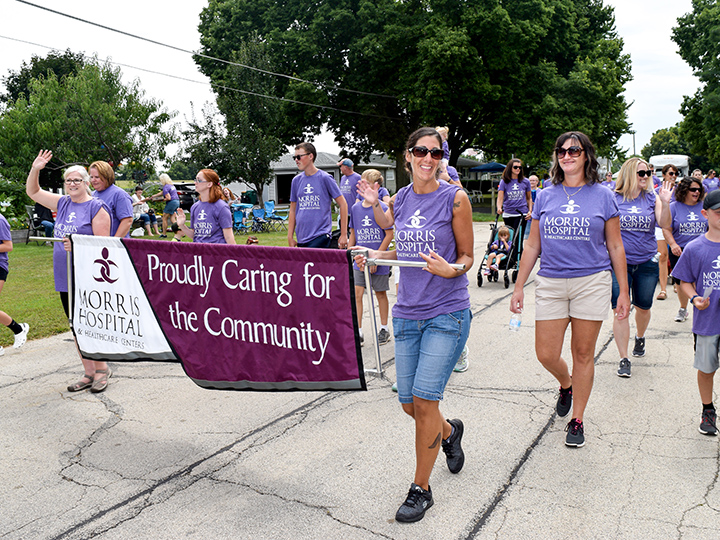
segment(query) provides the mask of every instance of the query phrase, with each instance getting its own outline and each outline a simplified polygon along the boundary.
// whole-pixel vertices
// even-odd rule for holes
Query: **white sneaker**
[[[684,322],[688,317],[688,313],[687,309],[681,308],[680,308],[676,317],[675,316],[675,321],[678,322]]]
[[[468,370],[469,364],[469,359],[468,361],[469,353],[469,349],[466,344],[453,370],[455,372],[464,372]]]
[[[25,323],[21,323],[22,330],[19,334],[15,334],[13,348],[17,349],[21,347],[26,343],[29,330],[29,324]]]
[[[4,349],[1,345],[0,347],[0,356],[3,356],[4,354]]]

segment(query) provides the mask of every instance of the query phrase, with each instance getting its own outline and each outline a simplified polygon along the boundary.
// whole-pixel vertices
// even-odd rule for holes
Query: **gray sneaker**
[[[453,370],[455,372],[464,372],[468,370],[469,364],[469,349],[467,345],[466,345],[463,350]]]
[[[707,410],[703,410],[702,415],[702,420],[699,429],[700,433],[713,436],[717,434],[716,421],[716,411],[713,409],[709,409]]]
[[[684,322],[688,317],[688,313],[687,309],[681,308],[680,308],[674,320],[677,322]]]
[[[637,357],[645,357],[645,338],[643,337],[641,338],[635,337],[635,344],[634,348],[632,352],[632,356]]]
[[[567,432],[566,441],[566,446],[580,448],[585,444],[583,423],[574,418],[573,417],[566,427],[565,431]]]
[[[397,511],[395,519],[399,522],[415,522],[421,520],[424,516],[426,510],[430,508],[434,503],[431,490],[429,485],[427,491],[412,482],[407,498]]]
[[[626,358],[622,358],[619,364],[619,368],[617,371],[618,376],[627,378],[631,377],[631,362]]]
[[[388,330],[383,328],[379,331],[379,332],[377,337],[379,345],[383,345],[389,343],[390,339],[390,335]]]

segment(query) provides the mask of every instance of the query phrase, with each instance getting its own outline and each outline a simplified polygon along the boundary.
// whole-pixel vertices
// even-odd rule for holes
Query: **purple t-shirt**
[[[69,196],[62,196],[58,202],[58,207],[53,236],[57,238],[63,238],[71,234],[93,235],[92,220],[101,209],[108,210],[106,205],[100,198],[93,198],[83,203],[73,203]],[[56,292],[68,292],[67,281],[67,255],[62,242],[54,242],[53,261],[55,288]]]
[[[720,189],[720,179],[717,177],[711,179],[705,178],[703,181],[703,185],[705,189],[706,193],[711,193],[710,192],[715,190]]]
[[[653,191],[647,192],[642,191],[636,200],[624,200],[622,194],[613,191],[619,210],[621,232],[627,263],[631,265],[638,265],[648,262],[657,252],[657,242],[655,236],[655,229],[656,225],[655,212],[657,197]]]
[[[331,210],[331,201],[342,195],[340,189],[332,176],[319,169],[314,175],[307,175],[303,172],[292,179],[290,201],[296,203],[296,213],[295,218],[297,243],[306,243],[319,236],[332,233]]]
[[[211,243],[226,244],[223,229],[233,227],[233,220],[229,205],[224,200],[220,199],[213,203],[199,201],[193,204],[190,211],[191,215],[191,221],[193,232],[193,242],[198,243]]]
[[[616,186],[616,182],[614,181],[604,181],[599,185],[601,185],[610,189],[613,191],[615,190]]]
[[[505,192],[503,202],[503,214],[526,214],[528,210],[527,198],[526,193],[532,193],[531,183],[525,177],[522,181],[512,180],[507,183],[502,179],[497,190]]]
[[[177,190],[174,185],[170,184],[164,184],[163,187],[162,191],[163,197],[168,194],[170,194],[170,200],[178,200],[179,198],[177,191]]]
[[[375,220],[372,206],[363,207],[362,202],[358,201],[351,207],[349,215],[349,228],[354,228],[356,244],[377,251],[384,240],[386,235],[385,231],[379,226]],[[384,275],[389,274],[390,266],[377,266],[376,275]],[[384,213],[389,208],[382,202],[379,202]],[[355,262],[353,266],[356,270],[360,270]],[[392,226],[387,229],[392,231]]]
[[[447,141],[443,141],[442,143],[443,155],[443,159],[444,159],[449,161],[450,157],[450,152],[449,145]]]
[[[132,199],[129,194],[115,184],[111,184],[104,191],[95,191],[93,195],[97,198],[101,199],[106,205],[109,211],[111,219],[111,225],[110,236],[114,236],[119,226],[121,220],[125,218],[133,218],[133,212]],[[129,239],[129,230],[125,237]]]
[[[12,237],[9,223],[8,222],[4,215],[0,214],[0,241],[5,242],[7,241],[12,242]],[[6,272],[9,271],[9,261],[8,252],[0,252],[0,268],[4,269]]]
[[[541,190],[533,207],[532,219],[539,222],[539,229],[541,237],[541,251],[539,275],[552,278],[571,278],[588,276],[611,268],[610,258],[605,243],[605,222],[619,215],[613,192],[599,184],[585,185],[581,188],[566,188],[548,183],[548,187]]]
[[[358,173],[354,173],[348,176],[342,176],[340,183],[340,192],[346,200],[348,206],[348,210],[355,204],[357,197],[357,185],[361,178],[361,177]]]
[[[432,249],[450,263],[457,261],[457,247],[452,227],[453,205],[456,192],[462,188],[441,181],[437,190],[431,193],[421,194],[414,193],[412,184],[401,189],[396,194],[394,207],[396,252],[398,260],[424,262],[418,253],[428,254]],[[393,316],[413,320],[424,320],[470,307],[467,275],[463,274],[450,279],[434,275],[421,268],[403,267],[399,287],[398,299],[393,308]]]
[[[683,203],[676,201],[670,204],[670,209],[672,217],[672,234],[675,241],[682,249],[692,240],[706,232],[707,228],[707,219],[701,213],[704,202],[700,201],[693,206],[689,206]]]
[[[709,307],[701,311],[694,307],[692,331],[697,335],[710,336],[720,334],[720,243],[713,242],[707,239],[704,234],[687,244],[673,270],[672,276],[682,281],[695,284],[696,292],[702,296],[707,287],[712,287]]]

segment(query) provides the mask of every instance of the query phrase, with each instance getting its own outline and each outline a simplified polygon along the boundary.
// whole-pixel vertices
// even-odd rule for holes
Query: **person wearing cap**
[[[702,405],[701,422],[698,429],[703,435],[717,435],[716,413],[713,401],[713,389],[714,375],[720,364],[720,189],[707,194],[703,202],[701,213],[707,221],[708,227],[706,233],[689,242],[683,251],[672,273],[673,277],[679,280],[680,290],[689,297],[694,309],[692,330],[694,338],[694,367],[697,371],[697,380]]]
[[[345,250],[348,246],[348,205],[333,177],[315,166],[317,151],[312,143],[304,142],[297,145],[293,157],[300,172],[291,182],[290,207],[288,218],[288,246],[296,247],[330,248],[332,236],[331,202],[335,200],[340,210],[340,237],[338,241],[338,247]]]
[[[353,161],[347,158],[343,158],[338,164],[342,175],[340,182],[340,191],[346,201],[349,210],[354,205],[357,199],[357,185],[361,178],[360,174],[354,172],[353,168],[354,166]]]

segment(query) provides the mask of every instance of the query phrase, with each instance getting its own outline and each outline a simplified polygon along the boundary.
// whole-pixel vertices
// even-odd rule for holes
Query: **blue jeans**
[[[323,234],[308,241],[303,243],[298,243],[298,247],[313,248],[323,248],[325,249],[330,248],[331,240],[331,235],[327,234]]]
[[[628,282],[632,304],[641,309],[646,310],[651,309],[653,301],[655,289],[659,279],[659,267],[657,262],[650,260],[646,262],[638,265],[627,265]],[[612,309],[616,308],[617,300],[619,293],[619,286],[614,271],[612,277]]]
[[[54,222],[46,221],[48,220],[42,220],[41,223],[45,230],[45,236],[48,237],[53,237],[54,227]]]
[[[451,313],[439,315],[429,320],[415,320],[393,317],[393,324],[395,343],[395,357],[398,394],[400,403],[413,403],[413,396],[431,401],[439,401],[443,399],[443,392],[464,347],[468,337],[472,315],[469,308]]]

